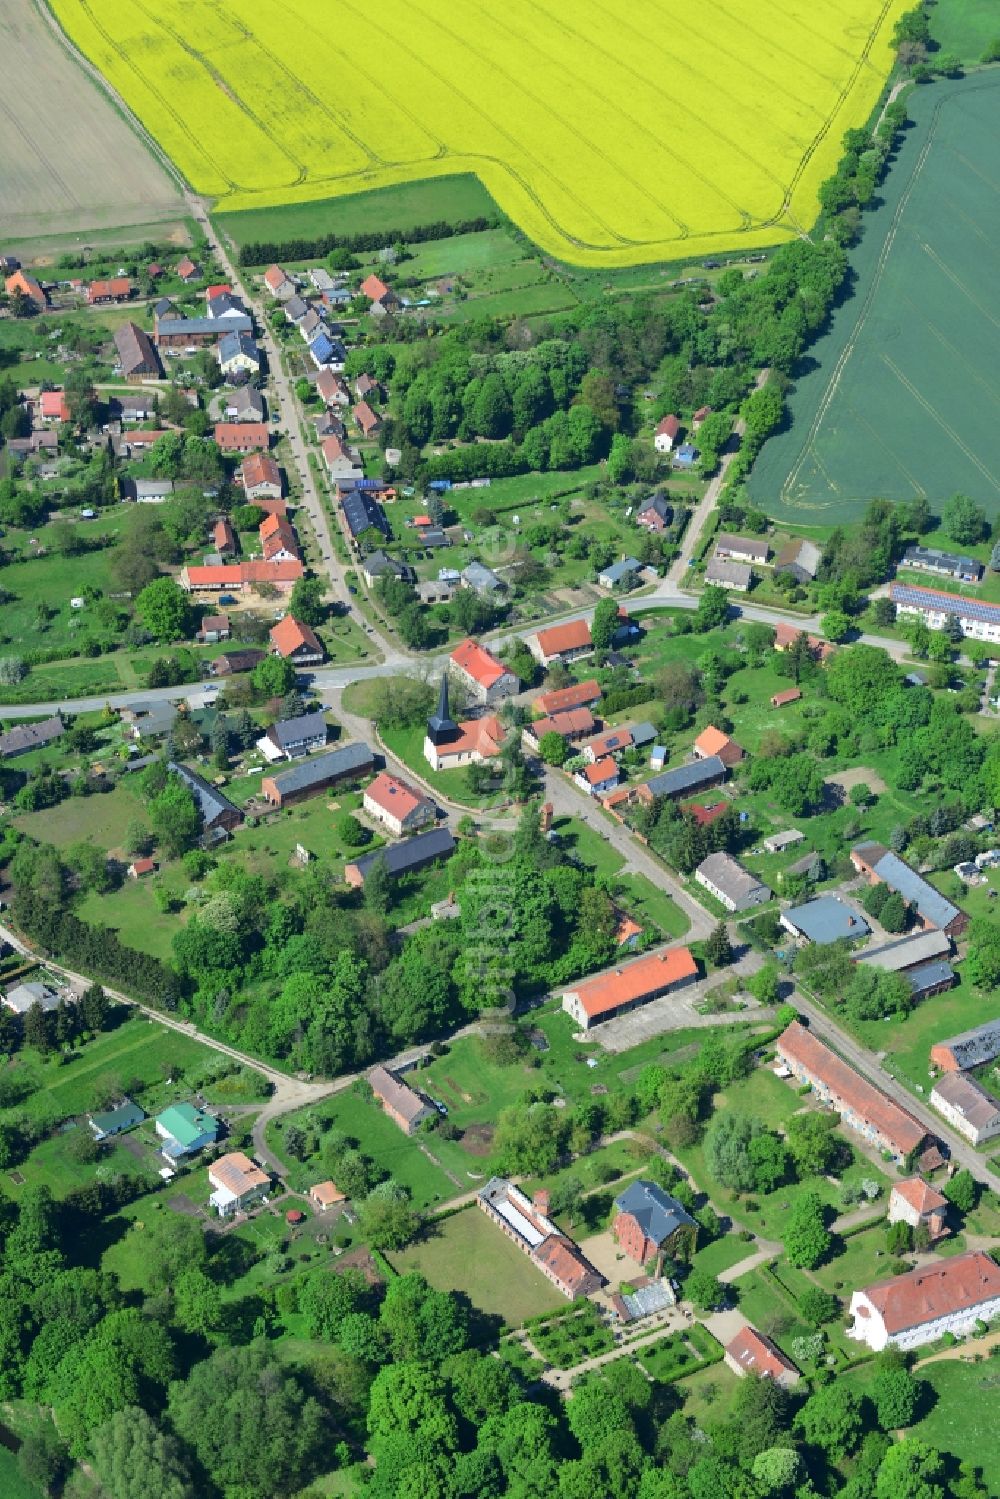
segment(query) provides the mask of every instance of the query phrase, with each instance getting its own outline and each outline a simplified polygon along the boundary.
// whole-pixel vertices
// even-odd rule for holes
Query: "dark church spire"
[[[436,746],[446,743],[457,736],[457,727],[450,714],[447,672],[443,672],[441,682],[437,710],[428,720],[428,739]]]

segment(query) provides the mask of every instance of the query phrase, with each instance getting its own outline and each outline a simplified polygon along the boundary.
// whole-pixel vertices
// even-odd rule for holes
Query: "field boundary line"
[[[997,492],[1000,493],[1000,485],[987,467],[960,437],[950,425],[886,354],[882,353],[879,358],[886,365],[912,397],[969,460],[982,474]]]

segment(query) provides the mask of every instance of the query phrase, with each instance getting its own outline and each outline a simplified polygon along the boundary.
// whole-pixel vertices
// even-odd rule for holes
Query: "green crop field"
[[[866,219],[862,240],[851,258],[855,277],[850,293],[835,310],[827,334],[810,349],[810,367],[789,397],[790,425],[766,444],[750,479],[751,498],[775,518],[820,524],[855,520],[873,496],[903,501],[924,495],[935,510],[956,490],[970,494],[993,515],[1000,514],[1000,390],[996,378],[996,343],[1000,320],[1000,189],[996,169],[996,136],[1000,97],[1000,73],[994,72],[912,91],[906,103],[914,124],[882,189],[884,205]]]

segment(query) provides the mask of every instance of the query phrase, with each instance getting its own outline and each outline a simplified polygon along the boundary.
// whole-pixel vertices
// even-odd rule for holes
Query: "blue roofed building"
[[[852,906],[833,895],[824,895],[782,912],[780,918],[780,925],[794,937],[802,941],[824,945],[843,939],[859,940],[870,935],[870,926]]]
[[[614,1201],[615,1215],[612,1226],[613,1236],[622,1249],[637,1263],[645,1266],[655,1261],[658,1274],[664,1255],[687,1262],[695,1249],[697,1241],[697,1224],[681,1204],[663,1188],[652,1181],[640,1179],[631,1183]]]
[[[222,371],[226,375],[259,373],[262,362],[260,351],[255,341],[248,333],[231,331],[225,334],[220,341],[218,351],[219,364]]]
[[[383,506],[376,501],[369,492],[358,486],[343,494],[342,506],[345,519],[353,537],[356,538],[370,530],[377,530],[386,538],[391,537],[391,528]]]
[[[639,581],[643,565],[636,557],[626,557],[604,568],[598,575],[597,580],[600,586],[609,590],[630,588],[635,586]]]
[[[694,445],[686,443],[675,449],[673,456],[673,462],[676,467],[687,469],[693,468],[700,459],[700,452]]]

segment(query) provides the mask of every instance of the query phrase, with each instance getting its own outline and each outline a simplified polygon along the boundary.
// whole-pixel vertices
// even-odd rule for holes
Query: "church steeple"
[[[450,714],[447,670],[442,676],[436,712],[429,717],[427,737],[433,745],[438,746],[446,743],[457,736],[457,727]]]

